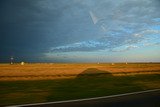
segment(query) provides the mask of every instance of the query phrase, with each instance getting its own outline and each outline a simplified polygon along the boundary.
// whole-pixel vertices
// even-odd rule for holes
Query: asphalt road
[[[44,104],[28,105],[24,106],[23,104],[23,107],[160,107],[160,90],[156,90],[156,91],[147,92],[134,94],[125,95],[112,97],[106,98],[95,99],[80,101],[67,102],[59,103],[54,103]]]

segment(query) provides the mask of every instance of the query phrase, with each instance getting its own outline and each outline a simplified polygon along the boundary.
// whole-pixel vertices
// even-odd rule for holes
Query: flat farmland
[[[121,63],[99,63],[101,64],[93,63],[76,63],[78,64],[72,63],[60,63],[62,64],[54,63],[35,63],[31,64],[27,64],[23,65],[17,64],[12,65],[8,64],[0,64],[0,81],[11,80],[32,80],[55,79],[70,78],[74,78],[78,76],[79,75],[83,75],[88,74],[86,75],[93,74],[110,74],[110,73],[115,76],[132,75],[139,73],[137,74],[160,74],[160,63],[127,63],[129,64]]]
[[[74,64],[72,63],[68,64],[48,63],[44,64],[38,63],[34,64],[27,64],[23,65],[17,64],[12,65],[8,64],[0,64],[0,106],[4,106],[18,104],[25,104],[32,103],[47,102],[56,101],[69,100],[85,98],[98,97],[112,95],[121,94],[131,92],[147,90],[154,89],[160,89],[160,63],[131,63],[127,64],[123,63],[113,63],[115,64],[107,63],[102,63],[98,64],[94,63],[82,63]]]

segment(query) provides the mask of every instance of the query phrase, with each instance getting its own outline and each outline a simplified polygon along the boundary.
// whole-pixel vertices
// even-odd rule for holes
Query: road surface
[[[107,97],[92,98],[88,99],[77,100],[57,102],[41,103],[24,105],[14,106],[15,107],[160,107],[160,89],[156,90],[154,90],[148,91],[131,93],[118,95],[115,95]]]

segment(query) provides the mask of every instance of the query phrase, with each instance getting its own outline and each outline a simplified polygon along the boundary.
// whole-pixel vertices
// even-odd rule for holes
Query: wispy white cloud
[[[160,42],[155,42],[157,43],[148,43],[142,44],[145,46],[159,46],[160,44]]]
[[[151,20],[158,22],[160,22],[160,18],[154,18]]]
[[[128,46],[127,46],[123,47],[125,46],[115,48],[115,49],[110,50],[110,51],[115,52],[124,52],[132,49],[139,48],[138,46],[134,45],[130,45]]]
[[[55,47],[51,48],[50,52],[51,51],[52,53],[52,51],[54,52],[59,51],[57,52],[61,52],[76,51],[87,51],[91,50],[89,51],[93,50],[97,50],[97,47],[99,47],[99,48],[107,46],[105,43],[97,41],[82,41],[84,42],[79,42],[71,44],[68,45]]]

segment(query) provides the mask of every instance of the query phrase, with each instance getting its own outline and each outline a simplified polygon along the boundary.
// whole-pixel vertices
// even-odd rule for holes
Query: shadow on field
[[[85,70],[84,71],[77,75],[77,78],[89,77],[93,77],[106,76],[113,76],[112,73],[109,72],[104,70],[100,70],[95,68],[89,68]]]

